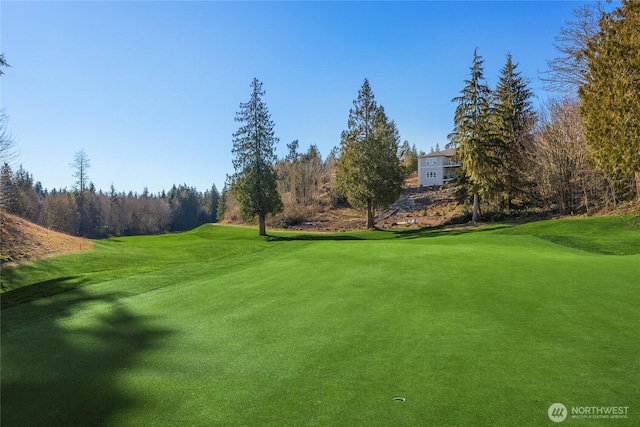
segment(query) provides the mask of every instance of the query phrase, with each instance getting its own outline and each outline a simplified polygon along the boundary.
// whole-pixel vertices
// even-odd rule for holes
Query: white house
[[[452,149],[445,149],[445,150],[433,152],[419,157],[418,162],[418,180],[419,186],[427,186],[442,185],[453,180],[456,176],[456,170],[461,164],[455,163],[451,160],[455,151]]]

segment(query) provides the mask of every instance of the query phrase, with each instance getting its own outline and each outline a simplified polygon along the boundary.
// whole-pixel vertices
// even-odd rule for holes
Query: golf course
[[[556,425],[547,413],[551,404],[562,403],[570,411],[562,426],[640,426],[640,215],[628,215],[465,227],[301,234],[274,230],[260,238],[256,229],[209,224],[184,233],[96,240],[92,250],[3,267],[1,303],[1,420],[3,426],[528,426]],[[626,407],[625,418],[572,418],[571,407]]]

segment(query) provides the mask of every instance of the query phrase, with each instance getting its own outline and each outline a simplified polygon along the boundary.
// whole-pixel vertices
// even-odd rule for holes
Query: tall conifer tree
[[[620,191],[625,192],[629,183],[634,182],[637,200],[640,200],[640,1],[623,0],[621,7],[608,14],[604,14],[599,22],[600,30],[590,41],[587,57],[588,63],[588,71],[585,84],[579,90],[585,122],[585,135],[590,154],[596,165],[607,174],[609,179]]]
[[[448,147],[456,149],[456,157],[461,163],[461,175],[459,182],[466,186],[469,193],[473,195],[473,208],[472,221],[476,222],[479,215],[479,200],[480,194],[488,194],[496,179],[496,171],[499,161],[495,155],[495,140],[496,136],[491,118],[491,111],[490,104],[491,92],[484,78],[483,60],[475,49],[470,78],[465,81],[465,86],[461,91],[460,96],[453,98],[452,102],[458,103],[454,117],[454,130],[448,137],[450,141]]]
[[[528,156],[531,152],[533,140],[533,128],[535,116],[531,101],[533,94],[527,85],[527,80],[516,71],[517,65],[513,63],[512,56],[508,54],[506,63],[502,69],[500,77],[493,96],[493,121],[496,127],[497,134],[496,144],[496,154],[502,166],[498,169],[497,185],[496,192],[501,192],[507,200],[507,207],[509,207],[514,197],[522,196],[527,193],[529,185],[526,174]]]
[[[275,152],[275,146],[278,141],[274,133],[274,124],[270,117],[267,106],[262,99],[265,93],[262,89],[262,84],[255,77],[251,84],[252,91],[250,101],[240,104],[240,110],[234,119],[242,125],[233,135],[233,146],[232,150],[235,173],[233,177],[233,187],[242,215],[246,218],[253,218],[258,215],[259,223],[259,235],[266,236],[266,215],[280,212],[283,207],[282,201],[277,191],[277,177],[274,167],[277,160]]]
[[[374,217],[374,210],[385,206],[396,200],[401,191],[404,178],[404,171],[398,156],[400,138],[395,122],[388,119],[382,106],[378,106],[368,81],[366,78],[350,111],[347,130],[342,132],[341,143],[341,154],[337,166],[337,176],[338,186],[349,202],[356,208],[365,208],[367,212],[367,228],[373,228],[375,224]]]

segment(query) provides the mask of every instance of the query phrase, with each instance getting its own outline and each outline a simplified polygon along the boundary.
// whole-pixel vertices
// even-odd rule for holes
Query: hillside
[[[85,250],[93,248],[93,242],[86,239],[72,236],[50,230],[13,215],[0,212],[0,262],[4,263],[25,261],[37,259],[60,254]]]
[[[463,206],[457,204],[451,187],[430,188],[417,186],[417,182],[412,182],[408,180],[399,199],[382,212],[376,212],[376,227],[382,229],[401,227],[434,227],[457,223],[465,222],[467,209]],[[366,216],[364,211],[345,207],[337,208],[326,205],[320,207],[316,212],[312,213],[302,221],[288,228],[301,231],[340,231],[361,230],[366,228]],[[235,221],[228,221],[225,223],[232,223]]]

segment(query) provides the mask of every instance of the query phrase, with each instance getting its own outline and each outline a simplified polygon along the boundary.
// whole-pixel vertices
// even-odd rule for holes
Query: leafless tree
[[[7,117],[3,110],[0,110],[0,164],[9,163],[14,159],[15,153],[13,150],[13,141],[7,129]],[[10,67],[4,58],[4,54],[0,54],[0,77],[4,74],[3,68]]]
[[[82,193],[86,190],[89,182],[88,170],[90,167],[90,163],[88,155],[83,150],[79,150],[74,156],[74,161],[70,165],[75,171],[73,177],[77,179],[76,183],[76,187],[79,192]]]
[[[8,130],[7,123],[7,117],[3,110],[0,110],[0,164],[6,163],[11,164],[15,159],[16,155],[13,144],[13,139],[10,134]]]
[[[536,140],[533,156],[534,161],[532,167],[538,190],[547,207],[565,213],[572,213],[580,211],[587,211],[601,201],[606,190],[604,177],[587,161],[587,149],[584,137],[583,119],[580,113],[578,101],[568,98],[552,99],[539,111],[539,123],[535,134]]]
[[[70,193],[66,192],[57,192],[44,198],[43,203],[43,221],[42,225],[50,229],[70,234],[77,234],[78,214],[78,209]]]
[[[0,54],[0,75],[1,77],[4,73],[5,72],[1,69],[5,67],[10,67],[10,66],[6,61],[4,57],[4,54]]]
[[[572,11],[574,20],[566,22],[566,26],[561,29],[554,45],[560,55],[547,62],[548,70],[541,73],[540,78],[545,84],[545,89],[572,95],[576,95],[579,87],[586,82],[585,76],[588,69],[587,64],[588,41],[599,31],[598,21],[603,12],[602,2],[597,3],[588,3],[577,8]]]

